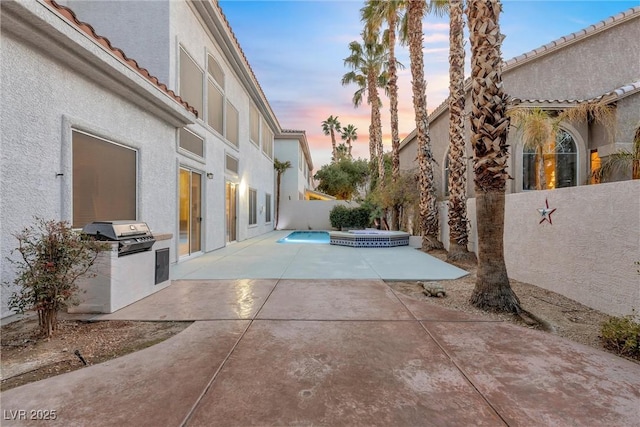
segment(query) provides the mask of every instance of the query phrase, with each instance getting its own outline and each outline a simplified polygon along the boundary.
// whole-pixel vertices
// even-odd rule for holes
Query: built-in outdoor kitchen
[[[153,234],[145,222],[119,221],[97,221],[86,225],[82,232],[93,238],[109,242],[112,248],[100,254],[92,269],[91,277],[81,278],[78,283],[80,304],[69,308],[69,313],[111,313],[154,293],[170,285],[170,249],[172,234]]]

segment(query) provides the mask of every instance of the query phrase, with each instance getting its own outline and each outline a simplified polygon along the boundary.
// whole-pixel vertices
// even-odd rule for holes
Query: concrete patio
[[[281,244],[276,241],[292,231],[274,231],[255,238],[232,244],[226,247],[178,264],[172,270],[172,279],[256,279],[372,279],[395,280],[441,280],[458,278],[467,274],[465,271],[439,260],[411,247],[379,248],[358,248],[317,244]]]
[[[291,279],[285,278],[176,280],[170,287],[112,314],[100,316],[96,320],[119,319],[195,321],[185,331],[153,347],[111,361],[27,385],[2,393],[3,425],[43,425],[43,421],[7,419],[18,410],[56,410],[57,418],[46,425],[77,426],[281,426],[285,425],[372,426],[640,426],[640,365],[545,333],[502,322],[487,321],[394,292],[380,277],[353,279]],[[213,254],[191,260],[200,267],[189,270],[186,264],[177,266],[187,276],[201,274],[210,267],[202,259]]]

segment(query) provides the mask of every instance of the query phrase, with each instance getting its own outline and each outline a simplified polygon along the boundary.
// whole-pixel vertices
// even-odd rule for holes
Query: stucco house
[[[544,110],[561,110],[591,101],[603,102],[615,106],[615,129],[609,132],[600,124],[591,120],[578,123],[561,122],[558,141],[550,141],[547,147],[545,172],[548,189],[578,186],[589,184],[591,171],[599,166],[600,160],[621,149],[631,150],[634,134],[640,126],[640,53],[637,42],[640,38],[640,7],[635,7],[577,32],[566,36],[505,62],[502,75],[505,92],[511,97],[513,107],[539,107]],[[448,105],[446,100],[428,116],[433,156],[436,161],[435,170],[438,197],[443,198],[447,195]],[[512,179],[507,188],[508,194],[535,189],[535,166],[533,152],[524,148],[519,131],[512,127],[508,139],[511,151],[509,170]],[[400,166],[404,171],[416,168],[417,140],[415,130],[400,143]],[[474,192],[472,170],[469,166],[467,170],[468,195],[473,198]],[[470,112],[470,92],[467,80],[466,113]],[[468,120],[465,126],[466,140],[470,141]],[[469,160],[472,156],[472,148],[468,145]]]
[[[15,272],[6,260],[17,243],[12,235],[33,222],[34,217],[69,221],[76,229],[96,220],[133,220],[146,222],[154,233],[173,235],[169,243],[171,264],[274,229],[274,136],[284,133],[217,2],[209,1],[98,2],[88,1],[17,0],[0,2],[2,46],[0,61],[2,75],[0,225],[1,282],[12,282]],[[1,314],[6,317],[8,291],[2,290]],[[307,146],[307,167],[313,168]]]
[[[635,7],[505,62],[502,75],[505,91],[512,99],[511,107],[529,106],[551,111],[571,108],[586,102],[602,102],[613,107],[615,118],[613,129],[607,129],[591,119],[580,122],[561,122],[558,137],[546,144],[545,165],[546,189],[535,191],[535,153],[524,148],[520,131],[511,127],[507,141],[510,147],[509,174],[513,179],[508,181],[504,222],[504,255],[509,277],[557,292],[593,308],[615,315],[627,315],[640,310],[640,290],[636,263],[640,258],[640,180],[628,180],[629,176],[614,177],[613,182],[592,185],[591,173],[606,157],[619,150],[631,151],[634,138],[640,126],[640,8]],[[434,170],[439,207],[440,239],[448,248],[447,199],[448,106],[446,100],[429,115],[432,152],[437,163]],[[476,220],[472,163],[473,154],[469,142],[469,120],[465,124],[468,162],[467,175],[467,211],[469,234],[469,250],[477,250]],[[400,168],[409,171],[416,169],[417,145],[414,131],[401,142]],[[470,92],[467,90],[466,107],[470,112]]]
[[[288,200],[326,200],[335,198],[313,190],[313,164],[305,131],[299,130],[283,129],[281,134],[275,136],[275,157],[282,162],[290,161],[291,167],[281,176],[281,198]]]

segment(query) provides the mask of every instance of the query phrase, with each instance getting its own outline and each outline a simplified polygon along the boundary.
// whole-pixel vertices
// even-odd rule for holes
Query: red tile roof
[[[157,77],[151,75],[147,69],[140,67],[136,60],[130,58],[119,48],[112,46],[110,41],[105,37],[97,34],[92,26],[79,20],[73,10],[68,7],[60,5],[54,0],[45,0],[47,4],[53,7],[58,14],[67,19],[70,23],[76,27],[109,51],[117,58],[156,86],[189,111],[198,116],[198,111],[184,100],[172,90],[169,89],[165,84],[160,82]]]

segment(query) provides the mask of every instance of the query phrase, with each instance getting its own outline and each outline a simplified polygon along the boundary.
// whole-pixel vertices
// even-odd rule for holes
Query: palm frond
[[[558,115],[558,121],[581,122],[594,122],[600,124],[606,129],[610,141],[614,140],[616,124],[616,110],[613,105],[602,102],[583,102],[574,107],[567,108]]]
[[[556,128],[554,124],[554,121],[548,112],[537,107],[533,108],[515,108],[507,112],[513,126],[521,132],[523,145],[528,148],[538,149],[554,137]]]

